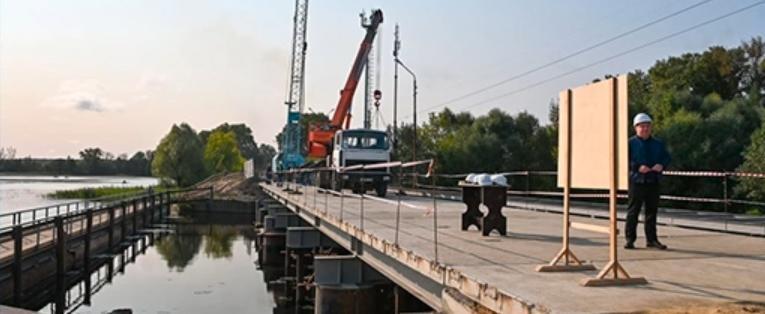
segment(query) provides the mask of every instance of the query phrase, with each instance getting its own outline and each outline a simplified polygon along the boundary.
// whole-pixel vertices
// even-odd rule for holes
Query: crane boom
[[[344,121],[350,108],[353,97],[365,66],[367,57],[370,51],[380,23],[382,23],[383,17],[381,10],[373,10],[370,20],[370,24],[366,27],[367,33],[362,41],[344,87],[341,92],[341,95],[335,110],[334,115],[331,121],[332,128],[341,128]]]
[[[356,89],[365,66],[367,57],[371,49],[379,25],[383,20],[383,15],[381,10],[373,10],[370,17],[370,21],[368,25],[363,25],[366,29],[366,34],[361,43],[350,71],[344,86],[340,93],[340,98],[336,106],[333,117],[329,125],[319,126],[315,126],[310,130],[308,138],[308,158],[316,160],[325,158],[327,154],[328,148],[336,131],[342,129],[344,124],[348,122],[348,116]]]

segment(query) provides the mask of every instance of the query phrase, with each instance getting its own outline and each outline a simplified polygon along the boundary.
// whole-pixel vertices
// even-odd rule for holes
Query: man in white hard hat
[[[652,136],[652,120],[650,116],[644,113],[638,113],[633,120],[633,125],[636,134],[629,141],[629,173],[630,177],[629,192],[629,201],[625,235],[626,235],[625,249],[635,249],[634,243],[637,237],[636,231],[641,208],[645,203],[645,220],[644,225],[647,247],[662,250],[667,249],[667,246],[658,241],[656,223],[659,198],[659,189],[662,173],[670,161],[670,157],[663,142]]]

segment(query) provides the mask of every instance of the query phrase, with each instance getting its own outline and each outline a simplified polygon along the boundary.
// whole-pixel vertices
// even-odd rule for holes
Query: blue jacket
[[[663,142],[653,137],[644,140],[636,136],[629,138],[629,165],[630,183],[635,184],[658,184],[661,178],[661,174],[653,171],[643,174],[639,172],[640,165],[644,165],[650,168],[657,164],[661,164],[666,169],[671,160],[670,156]]]

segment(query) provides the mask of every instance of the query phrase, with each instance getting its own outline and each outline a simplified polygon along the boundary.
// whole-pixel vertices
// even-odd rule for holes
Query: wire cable
[[[551,66],[559,63],[605,45],[612,42],[659,23],[703,5],[714,0],[703,0],[692,5],[636,27],[584,48],[578,50],[572,53],[531,69],[476,90],[451,99],[430,107],[423,109],[421,112],[429,111],[435,108],[441,107],[457,101],[459,101],[484,92],[518,79],[547,68]]]
[[[629,54],[664,41],[683,34],[698,28],[711,24],[729,17],[743,12],[765,3],[765,0],[762,0],[712,19],[707,20],[673,33],[645,43],[586,65],[548,78],[509,92],[485,99],[481,101],[462,108],[463,110],[471,108],[499,99],[516,94],[575,73]]]

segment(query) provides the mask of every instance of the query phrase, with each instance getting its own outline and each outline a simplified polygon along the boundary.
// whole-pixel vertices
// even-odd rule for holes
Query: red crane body
[[[308,135],[308,151],[307,158],[310,160],[324,159],[328,153],[330,147],[335,133],[339,130],[344,128],[347,129],[350,122],[350,109],[355,92],[365,66],[367,57],[371,49],[379,25],[383,20],[382,10],[373,10],[370,19],[370,24],[365,26],[367,32],[360,46],[344,87],[340,92],[340,98],[338,102],[332,119],[329,124],[311,126]]]

